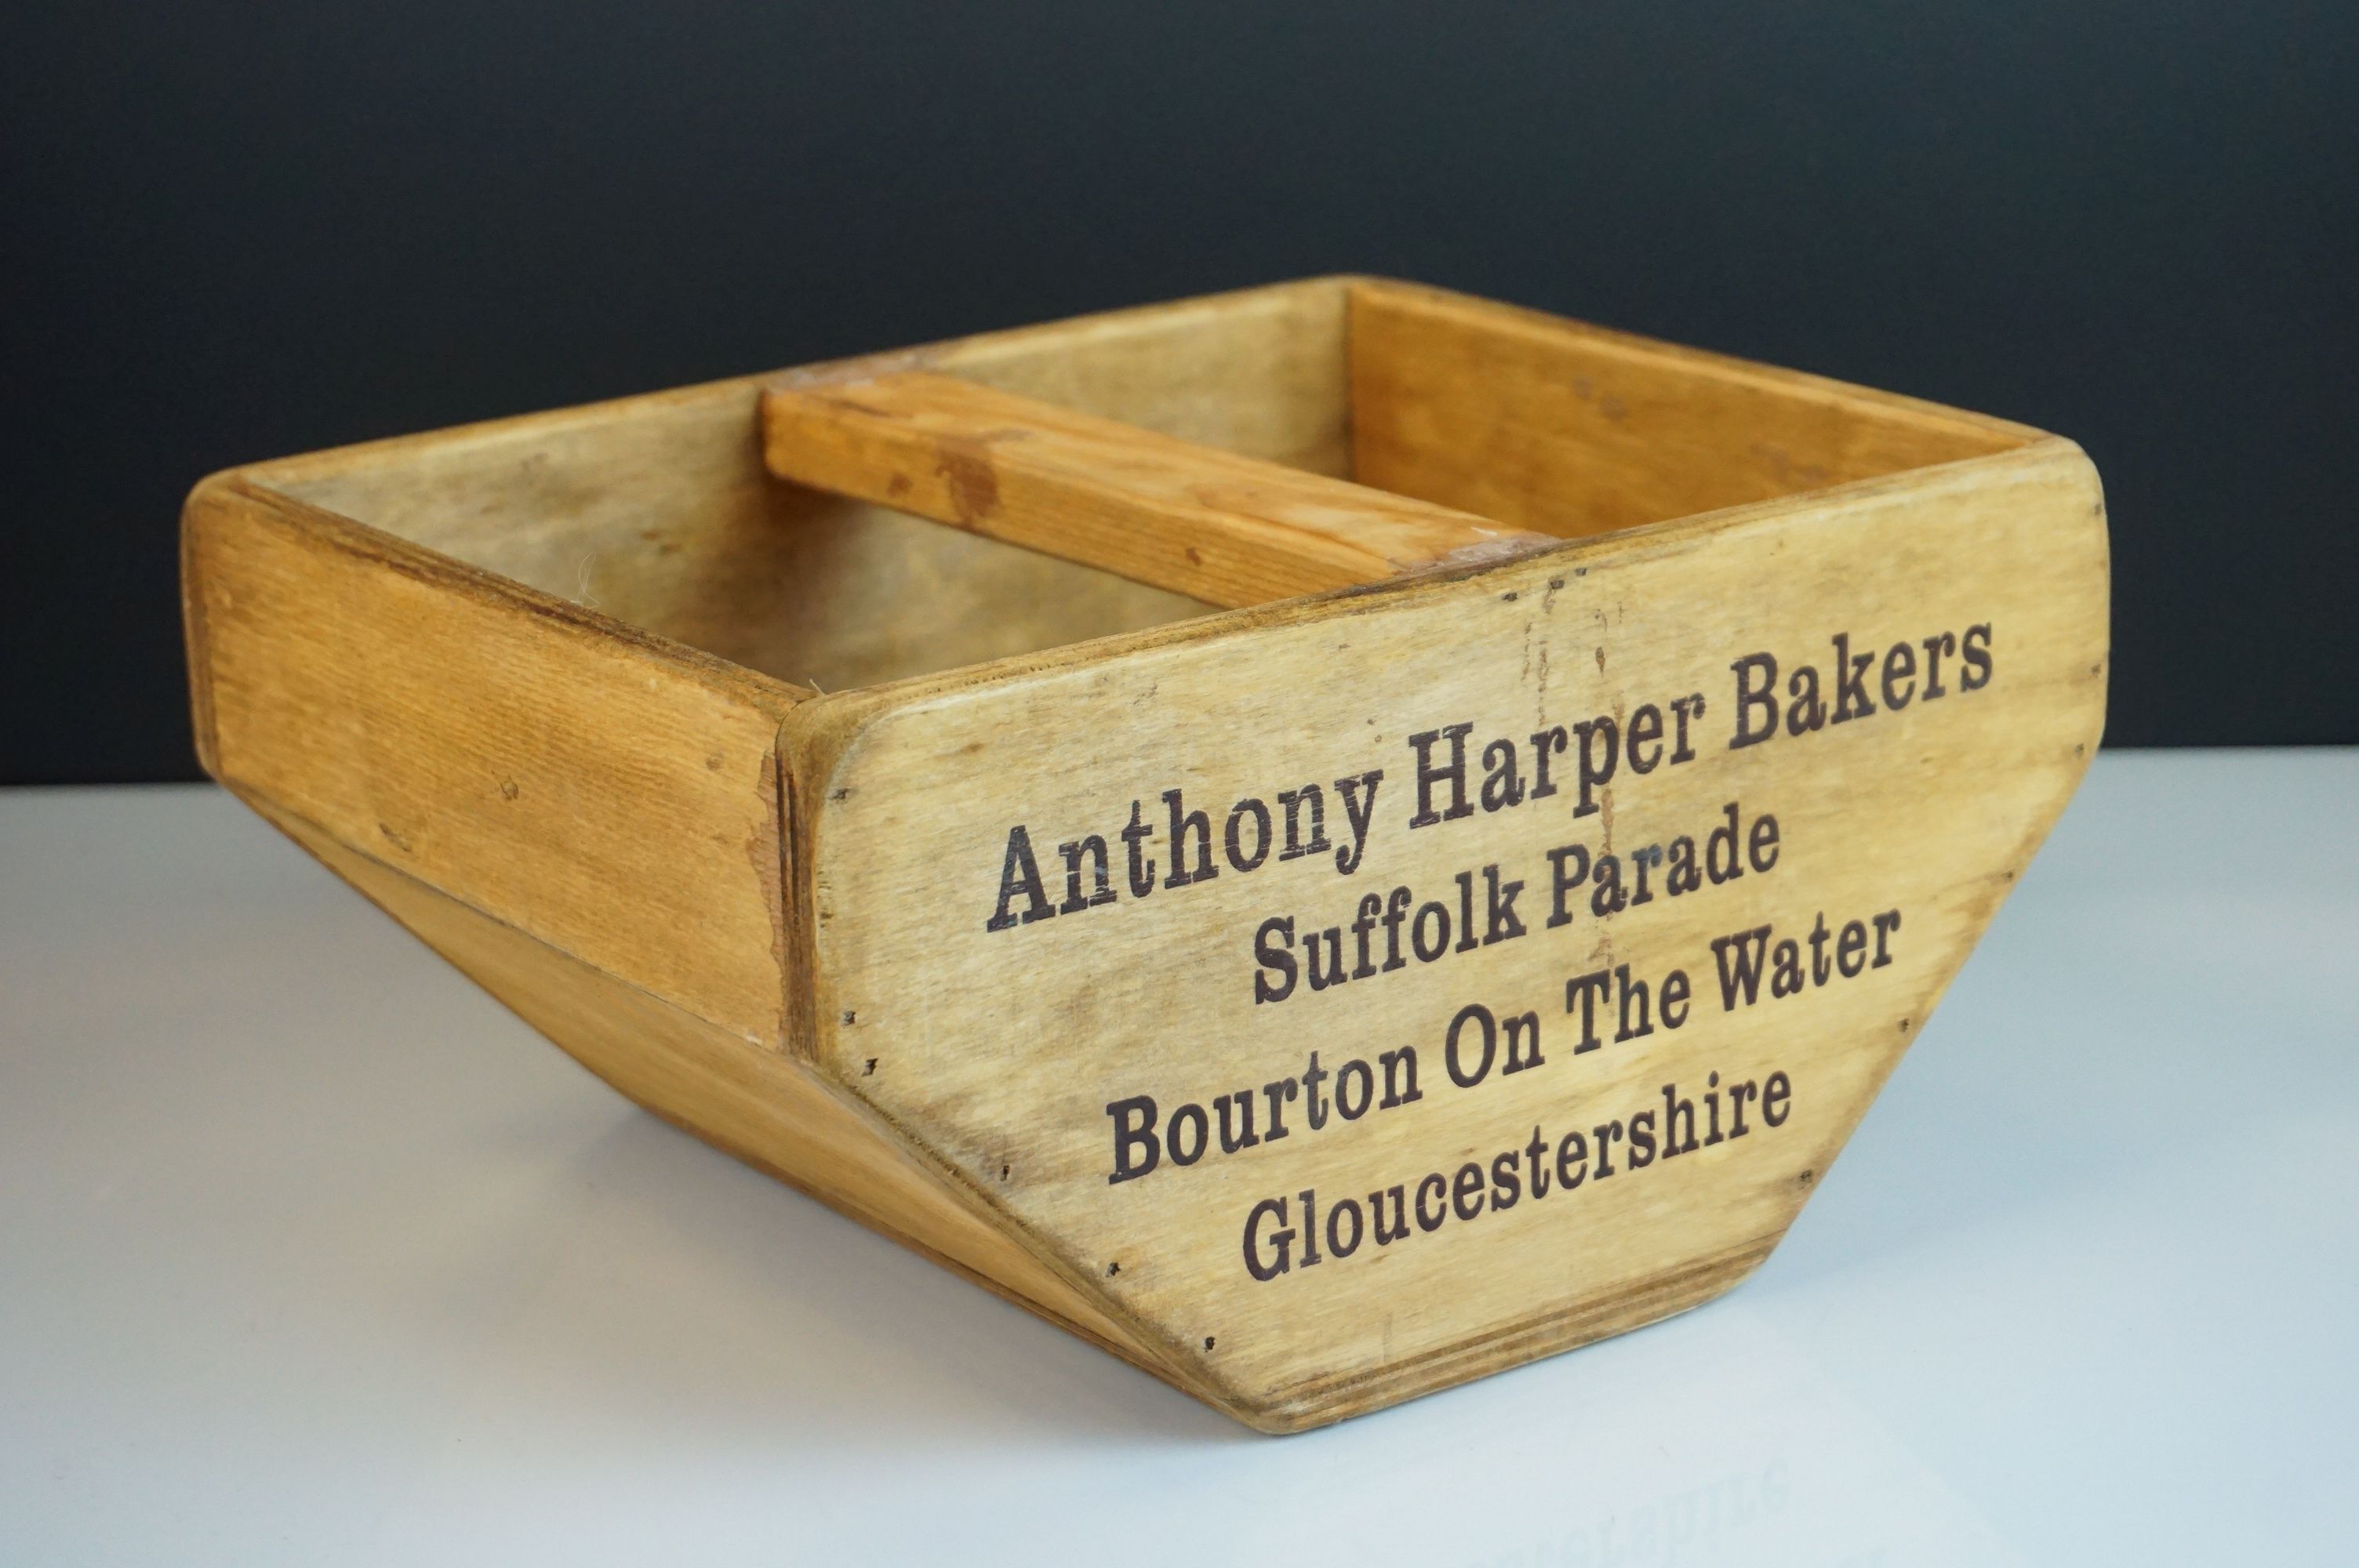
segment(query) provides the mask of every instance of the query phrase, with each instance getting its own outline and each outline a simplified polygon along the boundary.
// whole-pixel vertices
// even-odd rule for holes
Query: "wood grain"
[[[1240,606],[1377,581],[1423,568],[1489,563],[1550,541],[1495,527],[1478,518],[936,374],[909,372],[848,381],[816,378],[775,386],[764,397],[765,451],[770,470],[782,479],[909,512],[1219,605]]]
[[[611,1084],[659,1114],[1264,1431],[1295,1431],[1373,1409],[1683,1311],[1742,1280],[1790,1225],[2072,791],[2103,729],[2109,558],[2097,476],[2077,447],[2018,426],[1383,279],[1330,278],[1064,322],[253,466],[201,484],[183,518],[184,603],[201,758],[218,778]],[[1412,1050],[1423,1093],[1345,1109],[1345,1064]],[[1749,1128],[1659,1158],[1684,1095],[1699,1118],[1750,1103]],[[1792,968],[1749,992],[1723,966],[1756,934],[1794,941]],[[1511,1063],[1461,1076],[1450,1041],[1479,1013],[1506,1032]],[[1581,1159],[1582,1185],[1541,1192],[1538,1132],[1594,1134]],[[1369,1240],[1340,1225],[1396,1184],[1418,1193],[1416,1223]],[[1218,1104],[1291,1119],[1288,1135],[1209,1142]],[[1630,1029],[1628,979],[1686,1012]],[[1170,1158],[1135,1166],[1147,1125]]]
[[[2025,427],[1803,374],[1680,348],[1419,286],[1363,279],[1351,286],[1349,322],[1353,473],[1362,482],[1481,514],[1509,525],[1571,538],[1600,534],[2010,449],[2038,437]]]
[[[2053,440],[2013,452],[1582,546],[1450,580],[1286,606],[1096,645],[1053,664],[814,700],[788,720],[785,754],[817,813],[796,850],[810,880],[819,1063],[1004,1202],[1008,1216],[1198,1363],[1227,1409],[1272,1429],[1332,1419],[1656,1317],[1734,1281],[1789,1225],[2075,786],[2103,726],[2106,548],[2094,477],[2076,448]],[[1595,816],[1573,816],[1570,796],[1410,832],[1410,797],[1381,795],[1364,863],[1347,878],[1322,856],[1240,871],[1215,849],[1215,881],[1125,897],[1116,837],[1134,801],[1155,825],[1175,787],[1217,844],[1233,802],[1326,782],[1377,769],[1392,790],[1412,789],[1408,735],[1458,721],[1510,739],[1704,692],[1712,733],[1693,763],[1611,784]],[[1780,1133],[1386,1249],[1377,1256],[1256,1281],[1240,1264],[1241,1233],[1256,1199],[1366,1194],[1647,1107],[1669,1082],[1697,1097],[1712,1074],[1756,1083],[1789,1074],[1796,1108]],[[1423,1104],[1111,1186],[1109,1105],[1145,1094],[1164,1112],[1301,1074],[1315,1049],[1333,1066],[1410,1044],[1424,1054]],[[1349,932],[1358,899],[1399,886],[1455,907],[1452,877],[1489,866],[1524,883],[1524,936],[1269,1006],[1256,1000],[1255,931],[1271,914]],[[2001,670],[1986,689],[1942,698],[1741,751],[1729,746],[1731,661],[1762,649],[1825,666],[1834,633],[1886,648],[1993,626]],[[1547,931],[1548,849],[1577,843],[1594,855],[1706,834],[1730,802],[1783,827],[1775,873]],[[1723,1014],[1712,989],[1711,940],[1767,924],[1796,936],[1891,910],[1903,917],[1899,958],[1836,987]],[[1653,984],[1681,965],[1698,991],[1695,1021],[1637,1049],[1575,1054],[1563,998],[1568,979],[1624,962]],[[1551,1068],[1462,1091],[1435,1082],[1451,1018],[1469,1002],[1538,1015]],[[1056,914],[992,930],[1010,827],[1027,827]],[[1114,845],[1115,901],[1068,914],[1057,847],[1095,832]]]
[[[255,482],[526,586],[799,687],[831,690],[876,684],[1161,623],[1204,611],[1203,604],[1042,555],[772,479],[761,462],[757,382],[750,379],[384,443],[250,470]]]
[[[1350,407],[1345,369],[1348,279],[1327,276],[988,333],[848,363],[929,370],[1204,446],[1339,478],[1350,475]],[[849,366],[812,366],[820,373],[838,373]]]
[[[205,754],[217,777],[271,800],[560,949],[745,1036],[782,1045],[786,996],[781,795],[775,749],[777,722],[803,694],[343,521],[233,476],[199,487],[185,515],[210,724]]]

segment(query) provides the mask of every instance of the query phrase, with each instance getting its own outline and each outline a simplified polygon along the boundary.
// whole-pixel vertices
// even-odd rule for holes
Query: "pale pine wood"
[[[1782,1236],[2072,790],[2103,727],[2107,566],[2103,499],[2079,449],[2017,426],[1378,279],[1318,279],[255,466],[201,485],[182,533],[192,705],[208,770],[607,1080],[647,1107],[1265,1431],[1312,1427],[1651,1321],[1734,1285]],[[1704,826],[1730,800],[1784,824],[1777,872],[1260,1008],[1246,989],[1255,922],[1277,912],[1337,924],[1363,892],[1443,892],[1451,871],[1491,864],[1528,881],[1551,843],[1622,852]],[[1790,1124],[1767,1137],[1256,1282],[1240,1267],[1239,1220],[1257,1195],[1350,1195],[1630,1107],[1662,1085],[1778,1069],[1797,1083]],[[1115,830],[1175,786],[1217,824],[1232,800],[1383,767],[1386,780],[1363,863],[1349,876],[1314,856],[995,930],[985,925],[1010,825],[1030,824],[1052,882],[1060,838]],[[1460,719],[1506,740],[1709,693],[1700,761],[1607,784],[1589,817],[1556,800],[1407,832],[1407,734]],[[1429,1100],[1119,1185],[1107,1182],[1107,1105],[1142,1091],[1169,1107],[1402,1044],[1421,1049]],[[1976,624],[1995,631],[1988,688],[1730,750],[1730,660],[1758,648],[1823,664],[1834,633],[1875,648]],[[1707,1007],[1709,935],[1888,907],[1907,914],[1897,963],[1753,1011]],[[1683,1031],[1571,1055],[1552,993],[1583,968],[1692,969],[1697,1018]],[[1460,1091],[1440,1079],[1439,1025],[1470,999],[1546,1015],[1549,1065]],[[847,489],[1038,530],[1021,548],[767,476],[758,408],[766,389],[794,465],[824,453]],[[1177,594],[1121,581],[1060,553],[1173,581],[1171,562],[1122,556],[1178,544],[1216,564]],[[995,507],[959,496],[962,442],[986,447]]]
[[[257,482],[551,595],[801,687],[832,690],[872,685],[1201,614],[1202,604],[1029,551],[1016,550],[886,509],[777,482],[764,471],[757,429],[758,384],[752,380],[478,427],[443,438],[408,438],[253,470]]]
[[[275,460],[243,470],[258,485],[794,686],[831,690],[879,684],[1167,622],[1201,612],[1200,601],[966,534],[924,525],[903,513],[772,481],[764,470],[756,410],[765,377],[753,376]],[[960,338],[866,361],[919,366],[1287,466],[1339,475],[1348,468],[1343,281],[1317,280]]]
[[[200,486],[186,512],[192,627],[207,764],[219,778],[271,800],[563,951],[747,1036],[781,1044],[788,989],[777,723],[803,693],[528,592],[231,476]]]
[[[1110,312],[973,337],[853,362],[934,371],[1201,445],[1336,477],[1350,477],[1350,409],[1345,372],[1347,279],[1326,277]]]
[[[1166,629],[1013,667],[813,700],[785,726],[788,766],[820,807],[797,838],[817,901],[810,932],[818,1062],[976,1180],[1015,1159],[1008,1212],[1082,1272],[1112,1269],[1107,1292],[1162,1339],[1191,1349],[1226,1409],[1272,1430],[1318,1423],[1654,1319],[1733,1284],[1789,1225],[2077,784],[2103,727],[2106,543],[2093,470],[2071,443],[2048,439],[2014,451],[1564,549],[1471,576]],[[1392,836],[1348,881],[1308,860],[1012,930],[986,930],[1006,824],[1030,823],[1038,845],[1121,827],[1123,806],[1179,784],[1214,820],[1238,796],[1380,766],[1403,782],[1404,733],[1463,717],[1485,738],[1701,689],[1724,703],[1730,658],[1758,647],[1823,655],[1834,630],[1887,643],[1983,622],[2001,628],[2005,687],[1735,752],[1717,719],[1707,761],[1614,787],[1602,819],[1530,806],[1422,836],[1400,833],[1401,798],[1382,808]],[[1549,1208],[1412,1238],[1383,1258],[1256,1283],[1237,1266],[1245,1203],[1307,1189],[1350,1195],[1520,1142],[1530,1129],[1645,1105],[1659,1085],[1780,1069],[1801,1084],[1792,1127],[1734,1159],[1710,1152]],[[1707,828],[1729,799],[1781,818],[1784,860],[1774,875],[1523,940],[1263,1011],[1248,989],[1250,932],[1273,911],[1345,924],[1353,898],[1400,884],[1445,897],[1451,871],[1489,862],[1538,880],[1549,844],[1639,845]],[[1569,1057],[1555,1001],[1566,976],[1614,961],[1683,966],[1709,991],[1708,939],[1768,920],[1790,931],[1891,907],[1906,913],[1905,961],[1832,990],[1697,1021],[1641,1048]],[[1143,1090],[1167,1108],[1299,1071],[1311,1048],[1341,1060],[1409,1043],[1424,1051],[1428,1104],[1109,1189],[1105,1105]],[[1467,1000],[1541,1011],[1556,1066],[1470,1092],[1432,1088],[1443,1023]]]
[[[1429,568],[1486,564],[1550,541],[1492,526],[1481,519],[936,374],[908,371],[848,381],[815,377],[776,386],[764,398],[765,450],[771,472],[798,483],[881,503],[1221,605],[1240,606],[1371,582]]]
[[[2028,428],[1819,378],[1712,355],[1418,286],[1364,279],[1351,285],[1349,314],[1353,474],[1363,482],[1478,514],[1513,526],[1568,537],[1599,534],[2009,449],[2038,436]]]

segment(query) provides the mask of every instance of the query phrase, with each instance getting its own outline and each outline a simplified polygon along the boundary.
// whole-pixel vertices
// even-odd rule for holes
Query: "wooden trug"
[[[2100,737],[2107,654],[2107,539],[2096,473],[2071,442],[2004,422],[1396,282],[1348,276],[1118,313],[231,470],[197,486],[184,514],[184,594],[199,750],[211,773],[586,1065],[647,1108],[1260,1429],[1288,1432],[1370,1410],[1663,1317],[1728,1290],[1785,1232],[2068,799]]]

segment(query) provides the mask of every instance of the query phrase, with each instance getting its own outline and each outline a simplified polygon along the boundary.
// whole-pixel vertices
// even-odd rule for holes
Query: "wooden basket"
[[[184,514],[185,603],[199,746],[211,773],[594,1072],[647,1108],[1264,1431],[1331,1422],[1640,1325],[1715,1297],[1761,1262],[1792,1220],[2072,791],[2101,733],[2107,651],[2107,543],[2097,475],[2073,443],[2010,424],[1391,281],[1330,277],[234,469],[199,484]]]

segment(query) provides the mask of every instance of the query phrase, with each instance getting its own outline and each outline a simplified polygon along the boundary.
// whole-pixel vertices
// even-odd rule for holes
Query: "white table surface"
[[[1274,1441],[1242,1427],[635,1110],[223,795],[208,788],[0,792],[0,1563],[875,1561],[1543,1564],[2354,1562],[2359,1552],[2359,751],[2297,752],[2108,754],[1780,1250],[1732,1296],[1673,1322],[1321,1433]]]

